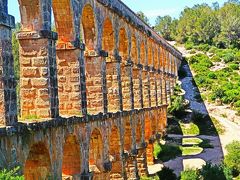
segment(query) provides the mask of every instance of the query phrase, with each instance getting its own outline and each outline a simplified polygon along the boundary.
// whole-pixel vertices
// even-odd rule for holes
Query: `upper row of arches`
[[[152,38],[149,37],[142,32],[138,30],[118,16],[110,11],[109,9],[92,0],[86,0],[80,3],[78,0],[52,0],[52,2],[47,0],[19,0],[22,26],[22,31],[36,31],[44,29],[47,30],[51,30],[51,24],[52,20],[51,15],[51,8],[53,11],[56,30],[58,34],[58,44],[71,44],[76,41],[82,40],[86,46],[86,50],[99,52],[100,50],[104,50],[108,52],[110,57],[114,57],[116,55],[120,55],[123,61],[130,59],[137,64],[139,63],[145,65],[151,65],[158,69],[167,64],[166,60],[175,60],[175,57],[161,45]]]

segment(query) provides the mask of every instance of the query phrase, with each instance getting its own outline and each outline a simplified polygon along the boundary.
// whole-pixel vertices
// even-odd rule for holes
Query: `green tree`
[[[219,10],[219,19],[221,23],[221,32],[219,36],[215,39],[217,45],[225,47],[233,46],[239,48],[240,46],[240,6],[239,1],[230,1],[226,3],[225,3],[223,7]]]
[[[16,80],[19,80],[20,65],[19,62],[19,41],[18,41],[16,36],[18,31],[19,31],[21,26],[20,23],[17,23],[15,29],[13,30],[12,39],[12,48],[14,60],[14,71]]]
[[[137,16],[139,16],[144,22],[150,26],[150,24],[149,20],[145,14],[141,11],[139,11],[135,14],[137,14]]]
[[[175,36],[174,32],[176,32],[176,29],[178,21],[174,19],[173,21],[172,18],[168,15],[166,16],[162,16],[164,17],[159,16],[157,17],[155,26],[155,30],[160,34],[166,39],[169,40],[173,40],[174,38],[174,34]]]

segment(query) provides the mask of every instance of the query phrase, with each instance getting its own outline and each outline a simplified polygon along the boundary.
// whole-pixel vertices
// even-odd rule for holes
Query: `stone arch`
[[[103,50],[109,51],[108,52],[111,57],[112,56],[114,52],[115,42],[114,36],[114,32],[111,20],[108,18],[104,21],[103,26],[103,31],[102,42],[102,46]]]
[[[104,148],[103,143],[102,136],[100,132],[96,127],[92,132],[90,141],[89,154],[89,168],[91,172],[94,172],[94,178],[102,177],[101,176],[103,172],[103,150]]]
[[[46,146],[42,141],[31,146],[27,159],[25,163],[24,170],[24,179],[28,180],[37,179],[46,179],[51,176],[51,162],[49,152]]]
[[[86,50],[87,50],[91,51],[95,49],[96,43],[97,33],[96,29],[95,18],[94,11],[91,5],[90,4],[86,4],[83,9],[82,12],[82,37],[84,42],[86,46]]]
[[[126,31],[124,27],[120,29],[119,32],[119,54],[122,58],[123,61],[126,61],[128,57],[128,39]]]
[[[137,42],[135,34],[133,32],[131,42],[132,47],[131,45],[131,55],[132,61],[136,64],[138,64],[138,55],[137,46]]]
[[[63,155],[62,168],[62,172],[63,176],[67,175],[68,176],[76,175],[81,173],[81,154],[79,142],[77,140],[76,136],[71,134],[66,139],[63,148]]]
[[[58,34],[58,44],[66,43],[74,41],[75,39],[74,24],[73,11],[71,3],[71,1],[61,0],[54,0],[52,1],[53,7],[53,11],[55,22],[56,29]]]
[[[153,64],[152,59],[153,61],[153,48],[152,43],[150,40],[148,43],[148,58],[146,64],[151,65]]]
[[[121,145],[120,134],[118,128],[115,126],[113,126],[110,133],[109,140],[109,152],[110,160],[112,163],[112,167],[110,175],[111,180],[112,179],[121,178],[122,175],[121,174],[122,163],[121,162]]]
[[[140,63],[143,65],[145,65],[146,53],[144,41],[142,41],[140,47]]]

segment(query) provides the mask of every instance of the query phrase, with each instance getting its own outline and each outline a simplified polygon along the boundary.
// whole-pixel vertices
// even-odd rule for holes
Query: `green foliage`
[[[20,30],[20,24],[18,23],[17,22],[16,27],[13,31],[12,38],[12,48],[14,60],[14,68],[15,76],[16,80],[19,80],[20,75],[19,74],[20,70],[19,57],[19,43],[16,37],[16,33]]]
[[[155,159],[157,159],[159,154],[162,150],[161,145],[159,143],[155,143],[154,145],[154,149],[153,154]]]
[[[233,141],[233,142],[227,145],[226,148],[228,152],[228,153],[225,157],[224,162],[226,165],[228,167],[233,170],[233,171],[235,175],[239,175],[240,173],[240,141]]]
[[[148,25],[150,26],[150,24],[149,20],[145,14],[141,11],[139,11],[135,14],[138,14],[136,15],[140,17],[140,19],[141,19]]]
[[[184,100],[182,96],[173,96],[172,98],[172,102],[170,107],[168,108],[168,112],[176,116],[180,116],[185,112],[185,108],[186,108],[184,104]]]
[[[188,169],[186,170],[181,172],[180,176],[180,180],[200,180],[200,178],[199,171],[192,169]]]
[[[239,70],[239,65],[237,64],[229,64],[229,68],[231,68],[233,70]]]
[[[0,180],[23,180],[24,178],[23,176],[19,176],[18,174],[19,168],[19,167],[12,170],[8,170],[4,169],[5,170],[0,171]]]
[[[156,174],[158,175],[160,180],[176,180],[177,178],[177,177],[174,173],[172,169],[170,169],[167,167],[163,167],[161,171]]]
[[[225,174],[224,167],[223,165],[213,165],[209,163],[208,163],[204,166],[203,166],[200,172],[201,175],[204,180],[215,180],[213,179],[220,180],[225,180],[227,179]]]
[[[163,17],[159,16],[157,17],[156,21],[155,30],[160,34],[167,40],[173,40],[174,37],[174,33],[172,32],[176,32],[177,21],[172,19],[171,16],[168,15]]]
[[[164,162],[168,161],[177,157],[181,155],[182,153],[181,147],[177,145],[165,144],[164,145],[160,144],[159,143],[160,148],[158,149],[162,150],[157,154],[156,154],[158,158],[159,159]]]
[[[211,7],[206,4],[197,4],[191,8],[187,7],[182,11],[179,19],[172,20],[170,16],[161,17],[157,18],[156,25],[157,31],[161,33],[166,39],[170,40],[174,39],[181,43],[186,43],[186,49],[192,49],[195,45],[196,49],[206,52],[211,48],[211,52],[215,51],[208,45],[214,45],[220,48],[240,48],[240,3],[236,1],[227,1],[221,8],[217,2]]]

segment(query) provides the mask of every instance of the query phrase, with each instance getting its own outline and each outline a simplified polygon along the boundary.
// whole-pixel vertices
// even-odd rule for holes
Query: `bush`
[[[224,169],[223,165],[213,165],[209,163],[208,163],[204,166],[203,166],[200,172],[200,173],[204,180],[226,180],[225,174],[224,173]]]
[[[161,171],[156,174],[158,175],[160,180],[176,180],[177,178],[177,177],[174,173],[172,169],[170,169],[167,167],[163,167]]]
[[[230,53],[228,53],[224,55],[223,58],[224,62],[227,63],[234,61],[234,54]]]
[[[212,47],[207,44],[201,44],[197,46],[196,47],[197,50],[206,52],[210,50],[209,49]]]
[[[191,169],[187,169],[189,170],[182,171],[180,176],[180,180],[200,180],[200,178],[199,171],[197,170]]]
[[[178,96],[175,98],[171,100],[173,100],[170,107],[168,108],[168,112],[176,116],[180,116],[183,115],[184,111],[185,113],[185,108],[184,101],[182,96]]]
[[[157,159],[159,154],[162,150],[161,145],[159,143],[155,143],[154,146],[154,150],[153,154],[155,159]]]
[[[233,70],[239,70],[239,65],[237,64],[229,64],[229,68],[231,68]]]
[[[214,72],[210,72],[209,74],[208,72],[208,77],[211,79],[217,79],[217,77],[215,73]]]
[[[181,155],[182,153],[182,152],[181,148],[177,145],[172,145],[166,144],[164,145],[160,145],[160,148],[161,150],[157,156],[158,158],[159,159],[164,162],[168,161],[169,160],[173,159]]]
[[[5,169],[1,171],[0,172],[0,180],[24,180],[24,177],[23,176],[19,176],[18,174],[19,168],[16,168],[12,170],[7,170]]]
[[[193,42],[189,42],[189,41],[185,43],[185,46],[186,50],[190,50],[193,49],[194,45],[194,43]]]
[[[221,62],[221,58],[219,56],[215,55],[211,58],[212,63],[213,62]]]
[[[227,145],[226,148],[228,152],[228,153],[225,157],[224,162],[226,165],[228,167],[233,170],[235,176],[239,175],[240,173],[240,141],[233,141],[233,142]]]

